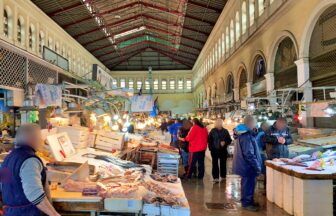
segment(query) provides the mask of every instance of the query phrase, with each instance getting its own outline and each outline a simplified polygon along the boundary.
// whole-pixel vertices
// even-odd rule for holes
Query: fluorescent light
[[[115,40],[119,38],[124,37],[128,35],[132,34],[145,30],[146,28],[145,26],[141,26],[141,27],[130,30],[116,35],[114,37]]]

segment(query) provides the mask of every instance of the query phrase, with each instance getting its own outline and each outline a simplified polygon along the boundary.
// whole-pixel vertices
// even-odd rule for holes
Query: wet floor
[[[267,201],[265,195],[265,190],[262,182],[258,182],[258,183],[255,195],[255,200],[261,207],[259,212],[251,212],[241,209],[240,201],[240,180],[238,176],[229,174],[226,181],[214,184],[212,181],[211,172],[211,162],[206,159],[206,173],[203,181],[194,179],[186,181],[183,181],[183,185],[191,210],[191,216],[219,216],[217,215],[226,216],[262,216],[266,215],[273,216],[289,216],[284,211],[275,205]]]

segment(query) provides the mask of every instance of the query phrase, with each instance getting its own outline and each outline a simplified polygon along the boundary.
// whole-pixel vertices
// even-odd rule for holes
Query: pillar
[[[252,82],[248,82],[246,83],[247,93],[247,98],[253,97],[252,96]]]
[[[234,96],[234,100],[235,102],[239,102],[240,101],[239,94],[239,88],[237,87],[233,89]]]
[[[266,83],[266,87],[267,93],[271,93],[275,88],[274,83],[274,73],[270,73],[270,72],[266,74],[265,73]]]
[[[294,62],[297,66],[297,73],[298,87],[303,89],[304,97],[304,102],[311,102],[313,101],[313,97],[312,84],[310,80],[309,81],[310,75],[309,62],[309,58],[305,57]],[[307,110],[302,112],[302,117],[303,117],[301,122],[304,127],[313,127],[313,119],[311,116],[311,112],[310,105],[306,104],[305,109]]]

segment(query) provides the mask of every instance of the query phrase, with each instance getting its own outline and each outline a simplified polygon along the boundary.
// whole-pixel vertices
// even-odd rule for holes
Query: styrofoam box
[[[104,199],[104,206],[105,210],[112,212],[131,213],[137,213],[141,212],[143,206],[143,202],[142,200],[130,199],[125,199],[111,198],[108,198]]]
[[[90,134],[88,128],[84,127],[65,126],[63,127],[58,127],[58,132],[66,132],[75,148],[85,148],[88,146],[89,134]]]
[[[266,177],[267,179],[266,184],[267,184],[266,186],[266,190],[267,200],[273,203],[274,203],[274,170],[271,168],[266,166]]]
[[[161,205],[161,216],[190,216],[190,208],[174,207],[169,206],[165,206]]]
[[[274,185],[273,190],[274,188],[274,200],[275,204],[281,208],[283,208],[283,176],[281,172],[274,170],[273,171]]]
[[[294,198],[294,177],[283,173],[283,207],[285,211],[291,215],[293,215],[294,207],[293,208]]]
[[[159,205],[149,204],[145,204],[144,203],[142,212],[144,215],[151,216],[160,216],[161,212],[161,209]]]
[[[294,215],[299,216],[317,216],[315,215],[326,216],[333,215],[333,185],[332,180],[307,180],[296,178],[294,178]]]

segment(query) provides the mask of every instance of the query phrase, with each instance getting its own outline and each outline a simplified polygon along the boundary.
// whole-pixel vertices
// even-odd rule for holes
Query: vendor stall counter
[[[266,161],[267,173],[267,199],[281,208],[291,215],[300,216],[330,216],[334,215],[333,198],[333,183],[336,178],[336,166],[327,166],[323,171],[316,171],[308,170],[304,167],[288,165],[282,162]]]

